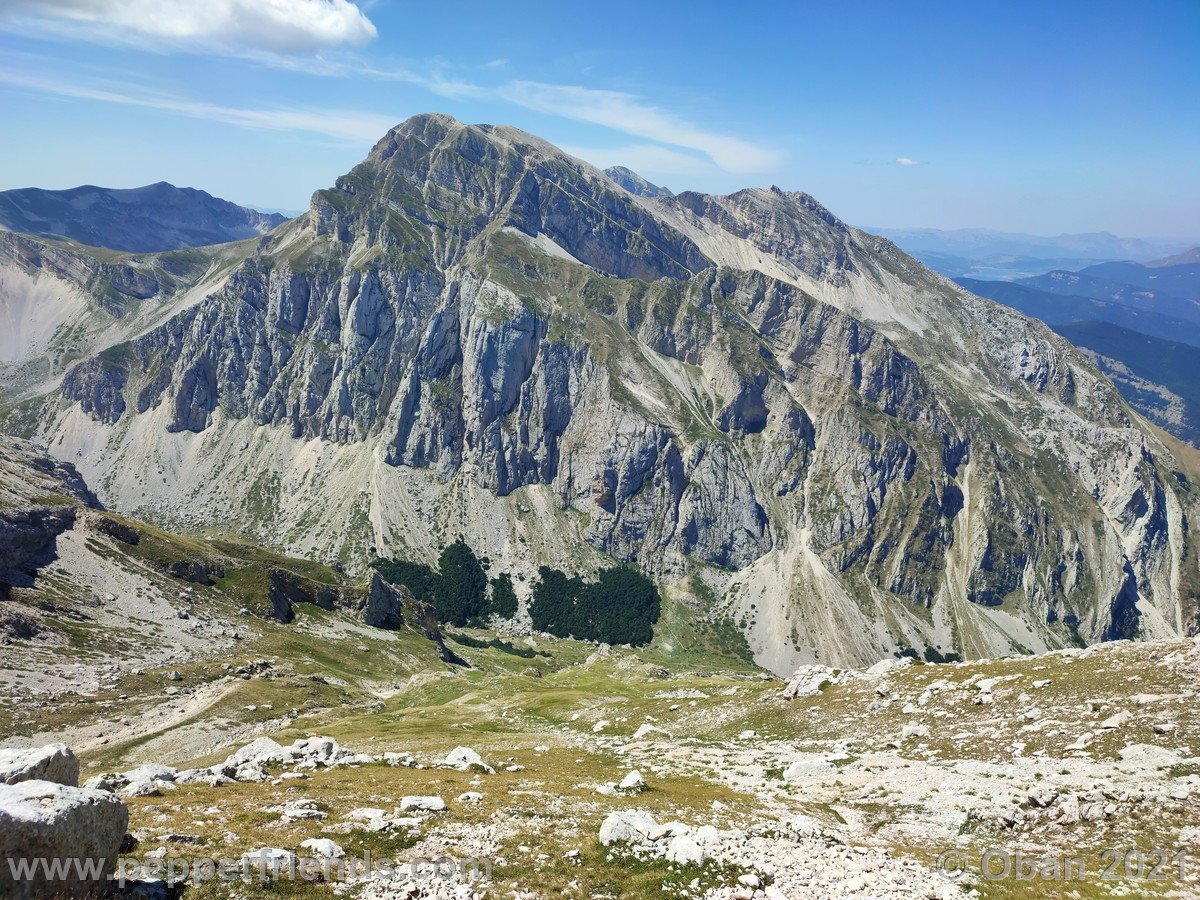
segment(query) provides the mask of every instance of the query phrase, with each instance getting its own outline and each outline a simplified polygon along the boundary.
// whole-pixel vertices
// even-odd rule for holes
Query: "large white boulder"
[[[642,775],[639,771],[635,769],[629,772],[617,786],[617,790],[629,793],[636,793],[646,789],[646,785]]]
[[[793,674],[781,694],[785,698],[792,699],[818,695],[825,685],[838,683],[839,679],[838,673],[833,669],[826,666],[813,664],[800,666]]]
[[[679,834],[671,839],[666,852],[666,858],[668,862],[683,865],[702,865],[707,859],[707,854],[697,841],[687,834]]]
[[[79,761],[68,746],[62,743],[55,743],[32,749],[0,749],[0,784],[10,785],[29,780],[42,780],[72,786],[78,786]]]
[[[307,850],[312,857],[328,859],[339,859],[345,857],[345,851],[340,845],[327,838],[309,838],[302,841],[300,845],[301,849]]]
[[[0,896],[17,900],[54,896],[82,897],[106,887],[105,877],[113,871],[128,823],[128,811],[124,803],[112,793],[87,789],[41,780],[26,780],[13,785],[0,785],[0,857],[7,863],[0,867]],[[10,865],[22,861],[46,860],[33,872],[19,878]],[[63,868],[52,879],[44,866],[58,866]]]
[[[281,760],[285,753],[285,748],[277,742],[268,737],[263,736],[257,738],[230,755],[224,762],[221,767],[228,775],[233,775],[236,770],[248,763],[257,763]]]
[[[487,764],[477,752],[469,747],[459,746],[452,750],[439,765],[463,771],[477,770],[490,774],[494,774],[494,768]]]
[[[633,843],[638,844],[647,843],[656,827],[656,823],[650,813],[644,810],[629,810],[610,813],[603,822],[600,829],[599,838],[602,844],[606,846],[615,843]]]
[[[406,796],[401,799],[400,812],[420,811],[431,812],[438,812],[446,809],[445,801],[441,797],[435,796]]]

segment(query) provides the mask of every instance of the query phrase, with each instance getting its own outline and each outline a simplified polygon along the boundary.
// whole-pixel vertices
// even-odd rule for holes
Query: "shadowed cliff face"
[[[57,537],[74,526],[78,504],[95,508],[99,503],[73,466],[53,459],[35,445],[0,434],[0,599],[7,597],[11,587],[31,585],[36,572],[56,559]]]
[[[333,556],[368,542],[382,552],[431,553],[445,536],[463,529],[498,560],[593,566],[602,554],[636,562],[669,582],[691,573],[709,587],[683,582],[743,625],[760,660],[781,670],[802,659],[869,662],[902,647],[983,654],[1124,635],[1176,633],[1196,572],[1183,519],[1188,504],[1168,453],[1132,419],[1109,382],[1084,358],[1040,325],[956,289],[884,241],[847,227],[807,195],[770,190],[654,198],[630,195],[606,176],[519,131],[423,115],[396,127],[333,189],[316,192],[308,214],[276,230],[205,299],[69,370],[47,436],[88,445],[81,463],[116,502],[168,517],[181,502],[193,522],[237,510],[267,539]],[[173,490],[129,478],[119,467],[186,456],[192,468]],[[559,516],[542,543],[529,541],[531,516]],[[256,435],[282,435],[269,454],[246,451]],[[306,467],[334,474],[280,489]]]

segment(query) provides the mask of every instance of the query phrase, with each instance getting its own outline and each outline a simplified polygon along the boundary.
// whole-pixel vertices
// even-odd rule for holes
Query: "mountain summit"
[[[615,560],[637,563],[681,602],[740,627],[759,663],[783,673],[806,661],[868,664],[891,654],[987,656],[1124,637],[1176,635],[1195,626],[1197,573],[1188,518],[1195,503],[1173,457],[1090,360],[1041,324],[976,296],[926,269],[886,240],[848,226],[810,196],[776,188],[644,198],[618,185],[608,175],[519,130],[424,114],[391,129],[356,168],[313,196],[309,211],[260,239],[185,266],[169,256],[116,261],[103,282],[141,284],[144,299],[119,303],[120,315],[143,319],[78,362],[64,350],[61,384],[13,398],[14,420],[77,464],[106,504],[175,525],[236,528],[283,548],[361,570],[372,554],[427,561],[457,536],[523,585],[542,563],[587,574]],[[34,291],[87,291],[85,257],[46,271],[28,246],[0,259]]]
[[[607,175],[631,193],[650,198],[661,197],[670,197],[674,194],[668,188],[654,184],[626,167],[620,166],[615,166],[603,170]]]

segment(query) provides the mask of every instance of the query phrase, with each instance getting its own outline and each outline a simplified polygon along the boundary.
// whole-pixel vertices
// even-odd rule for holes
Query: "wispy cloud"
[[[375,38],[376,28],[358,6],[370,6],[363,0],[253,0],[0,0],[0,27],[19,32],[32,31],[77,41],[136,44],[150,50],[218,54],[243,58],[265,66],[309,75],[410,84],[447,100],[501,101],[535,112],[600,126],[647,142],[620,149],[622,163],[655,172],[683,175],[768,172],[781,163],[784,155],[772,148],[703,128],[634,93],[504,78],[509,60],[495,59],[467,69],[438,61],[422,64],[370,62],[355,54],[317,52]],[[3,76],[7,83],[59,95],[156,109],[248,127],[315,132],[349,140],[373,142],[396,122],[384,116],[337,110],[258,109],[209,103],[147,89],[61,75],[54,81],[8,72]],[[585,157],[592,160],[616,159],[603,150],[592,150]]]
[[[907,157],[902,157],[895,158],[895,163],[903,167],[910,167],[924,165],[920,162]]]
[[[376,27],[351,0],[5,0],[0,6],[0,14],[16,24],[93,41],[135,42],[156,41],[168,46],[196,46],[235,50],[261,50],[280,53],[306,53],[326,47],[360,44],[377,37]]]
[[[631,94],[569,85],[558,85],[527,81],[512,81],[497,89],[497,95],[502,99],[531,110],[603,126],[646,139],[699,151],[711,157],[717,166],[728,172],[758,172],[770,170],[782,160],[781,153],[737,138],[706,131]]]
[[[166,111],[184,116],[236,126],[275,131],[297,131],[323,135],[344,141],[373,144],[396,123],[396,118],[367,112],[324,109],[238,107],[194,101],[168,93],[151,90],[135,85],[118,83],[90,86],[41,78],[0,69],[0,83],[56,96]]]
[[[606,168],[617,165],[628,167],[642,175],[689,176],[717,176],[721,171],[710,159],[697,155],[654,144],[632,144],[610,147],[590,147],[567,144],[562,146],[563,150],[600,168]]]

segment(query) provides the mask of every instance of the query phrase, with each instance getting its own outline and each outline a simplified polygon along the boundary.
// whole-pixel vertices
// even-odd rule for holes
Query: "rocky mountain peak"
[[[668,188],[652,183],[635,172],[623,166],[614,166],[604,170],[605,174],[631,193],[649,198],[666,197],[673,196],[673,192]]]
[[[384,555],[428,559],[458,534],[503,570],[532,577],[542,562],[586,573],[610,558],[636,564],[738,624],[760,663],[782,672],[803,661],[864,662],[900,651],[981,656],[1125,636],[1174,636],[1194,614],[1187,513],[1193,502],[1166,449],[1134,419],[1096,366],[1042,326],[963,291],[880,239],[847,226],[808,194],[771,188],[646,199],[620,187],[609,176],[520,130],[425,114],[400,123],[333,187],[317,191],[307,215],[274,231],[190,295],[185,276],[170,291],[190,297],[149,326],[74,364],[38,419],[45,443],[72,451],[107,505],[192,517],[229,509],[240,527],[281,545],[362,567],[369,547]],[[178,473],[170,482],[138,477],[155,466]]]

